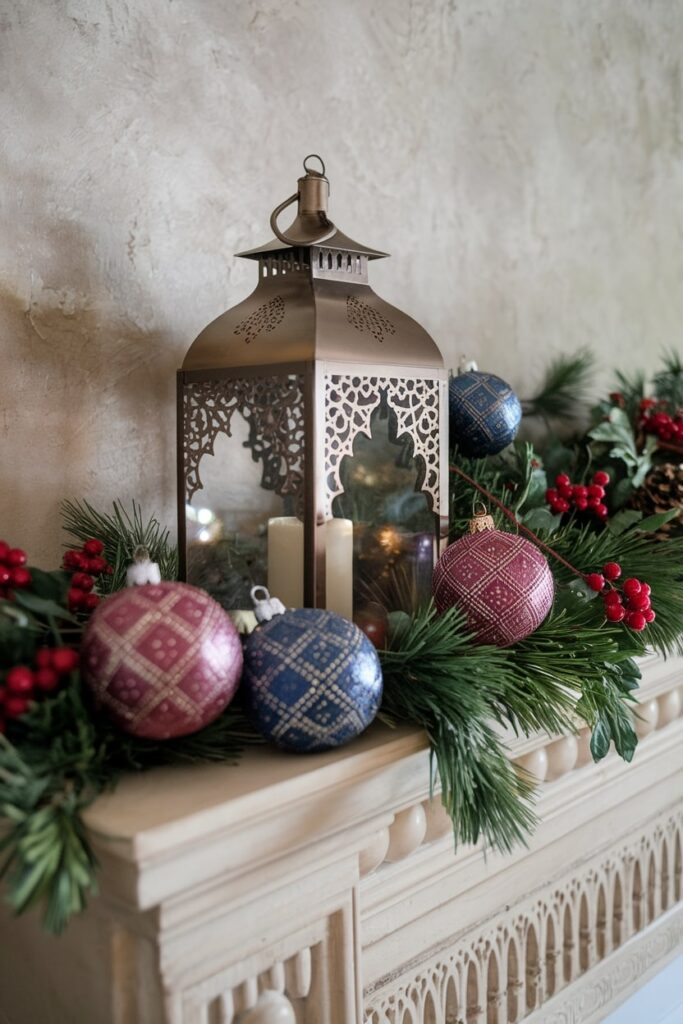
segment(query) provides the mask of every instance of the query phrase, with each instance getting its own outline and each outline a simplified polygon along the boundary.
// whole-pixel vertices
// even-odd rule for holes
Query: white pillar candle
[[[267,550],[268,568],[268,589],[271,595],[280,599],[286,607],[295,608],[303,606],[304,529],[302,522],[295,517],[275,517],[268,520]]]
[[[302,522],[295,517],[275,517],[268,520],[268,589],[272,595],[279,598],[286,607],[303,607],[304,530]],[[326,607],[349,619],[353,617],[353,522],[348,519],[332,519],[325,524],[326,536]]]
[[[326,608],[350,620],[353,618],[353,522],[349,519],[335,518],[326,522]]]

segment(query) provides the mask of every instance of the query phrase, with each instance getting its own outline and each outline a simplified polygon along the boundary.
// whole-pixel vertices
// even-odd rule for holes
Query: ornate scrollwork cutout
[[[591,1019],[650,966],[680,944],[683,925],[673,922],[663,934],[654,934],[645,947],[646,952],[616,961],[609,973],[599,975],[573,998],[570,987],[641,931],[645,942],[648,927],[681,897],[680,854],[671,854],[682,847],[683,816],[678,809],[650,821],[645,830],[621,840],[583,864],[527,896],[523,900],[466,933],[452,936],[440,947],[378,980],[366,995],[365,1024],[404,1024],[406,1019],[447,1024],[452,1021],[476,1020],[517,1021],[565,988],[569,988],[566,1005],[556,1006],[551,1019],[579,1024],[590,1007]]]
[[[366,331],[374,336],[380,343],[384,341],[385,335],[393,335],[396,331],[395,326],[384,316],[370,305],[352,295],[347,295],[347,319],[350,324],[362,333]]]
[[[184,390],[184,435],[185,441],[184,462],[187,502],[202,486],[199,467],[203,455],[214,453],[214,445],[219,432],[231,437],[231,420],[235,410],[242,414],[249,426],[249,435],[245,445],[251,449],[253,459],[262,463],[261,486],[282,496],[291,495],[300,500],[303,492],[304,449],[303,376],[291,374],[287,376],[239,379],[229,378],[188,383]]]
[[[399,443],[407,437],[411,440],[418,469],[417,491],[425,493],[432,509],[436,511],[439,507],[439,385],[437,380],[389,378],[331,375],[326,380],[327,424],[325,438],[326,500],[325,514],[331,517],[333,500],[345,490],[341,480],[341,468],[344,457],[352,455],[354,442],[360,433],[370,438],[372,415],[385,397],[390,415],[390,439]]]
[[[233,333],[238,336],[243,335],[245,343],[249,344],[262,333],[268,333],[274,330],[284,318],[285,310],[285,302],[280,296],[276,296],[268,302],[262,305],[245,319],[236,326]]]

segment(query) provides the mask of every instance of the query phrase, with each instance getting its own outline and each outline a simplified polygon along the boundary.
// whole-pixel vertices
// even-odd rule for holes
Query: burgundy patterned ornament
[[[554,595],[554,581],[546,559],[535,545],[520,535],[496,530],[491,516],[483,514],[474,517],[469,526],[469,533],[448,547],[436,565],[433,578],[433,592],[437,609],[440,613],[455,605],[466,613],[468,624],[478,643],[506,647],[527,637],[542,623],[551,608]]]
[[[123,590],[110,597],[99,606],[86,627],[80,656],[85,680],[96,700],[124,731],[139,737],[169,739],[198,731],[217,718],[233,697],[240,679],[243,660],[240,638],[226,612],[208,594],[197,588],[180,582],[162,582]]]

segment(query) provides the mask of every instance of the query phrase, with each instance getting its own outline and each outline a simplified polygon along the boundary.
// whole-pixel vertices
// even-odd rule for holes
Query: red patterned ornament
[[[239,635],[225,611],[204,591],[183,583],[164,582],[123,590],[104,601],[95,612],[86,629],[81,650],[81,663],[85,680],[98,702],[123,730],[139,737],[169,739],[198,731],[217,718],[233,697],[241,676],[243,657]]]
[[[449,546],[438,561],[433,575],[433,592],[437,609],[440,613],[455,605],[466,613],[468,625],[478,643],[506,647],[527,637],[542,623],[551,608],[554,595],[554,581],[547,561],[535,545],[518,534],[498,531],[489,515],[476,515],[470,523],[468,534]]]

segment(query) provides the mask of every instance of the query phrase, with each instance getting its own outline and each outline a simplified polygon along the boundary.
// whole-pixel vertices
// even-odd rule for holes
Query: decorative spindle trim
[[[487,1005],[489,1022],[508,1024],[523,1020],[551,1024],[588,1024],[601,1018],[592,1016],[595,1007],[582,1007],[572,1016],[538,1015],[543,1004],[552,998],[556,1004],[560,990],[591,974],[590,969],[668,912],[671,899],[681,900],[683,810],[676,809],[658,817],[637,833],[620,841],[555,882],[538,889],[535,893],[474,931],[454,936],[446,945],[376,983],[366,993],[366,1024],[424,1024],[442,1024],[478,1020]],[[649,943],[646,952],[619,962],[628,966],[610,970],[609,998],[636,978],[636,969],[645,959],[649,964],[672,948],[673,935],[683,938],[683,906],[675,911],[677,923],[665,932],[662,941]],[[601,985],[585,983],[584,991],[590,990],[596,1006],[607,1005],[608,998],[601,1002]],[[672,872],[669,866],[671,850],[675,850]],[[572,994],[567,1005],[575,1005]]]

